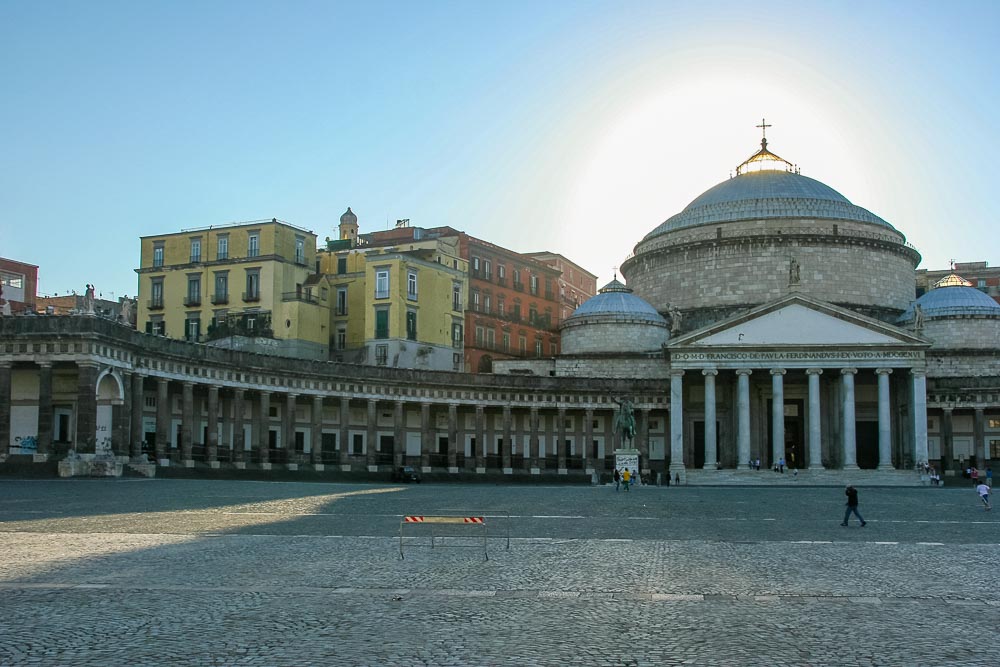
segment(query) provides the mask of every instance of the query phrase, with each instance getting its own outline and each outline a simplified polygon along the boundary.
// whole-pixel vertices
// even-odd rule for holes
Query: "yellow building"
[[[329,281],[331,304],[332,358],[350,362],[406,368],[424,368],[434,370],[464,370],[463,328],[467,289],[467,262],[459,257],[454,239],[433,239],[396,245],[369,245],[357,235],[357,217],[349,210],[341,217],[340,240],[327,241],[327,249],[319,251],[319,270]]]
[[[324,276],[311,275],[316,264],[316,236],[310,231],[274,219],[186,230],[176,233],[141,237],[137,326],[148,333],[209,344],[306,358],[327,359],[330,341],[329,322],[329,287]]]

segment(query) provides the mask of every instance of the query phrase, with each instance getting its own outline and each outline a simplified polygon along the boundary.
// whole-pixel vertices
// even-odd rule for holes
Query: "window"
[[[478,290],[473,290],[472,295],[472,309],[477,312],[480,310],[480,294]]]
[[[259,301],[260,297],[260,278],[259,269],[253,269],[246,272],[246,290],[244,294],[244,301]]]
[[[412,270],[408,272],[407,285],[407,298],[413,300],[417,299],[417,272]]]
[[[187,298],[185,302],[186,306],[197,305],[201,304],[201,291],[200,287],[201,281],[200,276],[188,276],[187,293]]]
[[[453,371],[460,371],[461,369],[462,355],[459,353],[453,353]]]
[[[484,310],[487,314],[491,313],[491,296],[488,294],[484,296]]]
[[[498,279],[502,281],[505,279],[506,275],[505,265],[499,263],[497,267],[497,271]]]
[[[164,263],[164,245],[162,241],[158,242],[154,242],[153,253],[153,267],[162,267]]]
[[[380,339],[384,339],[389,337],[389,313],[388,309],[382,308],[375,311],[375,338]]]
[[[523,285],[521,281],[520,271],[518,269],[514,269],[513,274],[513,287],[518,290],[523,290]]]
[[[217,240],[217,260],[223,260],[228,259],[228,235],[220,235]]]
[[[482,347],[484,343],[485,337],[485,331],[484,327],[478,326],[475,329],[475,343],[477,347]]]
[[[357,455],[361,455],[363,452],[363,434],[353,434],[353,454]]]
[[[155,335],[166,336],[165,321],[161,318],[154,319],[149,322],[147,328],[147,332]]]
[[[483,267],[484,265],[484,278],[487,280],[491,280],[492,276],[492,265],[490,260],[484,260]]]
[[[228,274],[225,272],[217,272],[215,275],[215,290],[213,300],[212,299],[213,304],[222,304],[228,302]]]
[[[348,315],[348,287],[337,287],[336,315]]]
[[[417,340],[417,313],[409,309],[406,314],[406,336],[408,340]]]
[[[256,257],[260,255],[259,236],[259,232],[250,232],[248,235],[248,250],[247,257]]]
[[[164,307],[163,284],[163,277],[158,278],[153,278],[151,281],[151,295],[149,304],[149,308],[154,309],[160,309]]]
[[[525,355],[527,352],[527,337],[522,333],[519,337],[519,350],[522,355]]]
[[[1000,418],[988,418],[988,428],[993,429],[1000,429]]]
[[[480,270],[480,257],[472,257],[472,269],[474,274],[478,274]]]
[[[536,306],[533,303],[529,308],[529,322],[533,325],[537,324],[538,315]]]
[[[510,350],[510,342],[511,344],[510,333],[504,332],[502,337],[503,345],[503,351],[509,354]]]
[[[542,341],[539,339],[535,341],[535,353],[536,357],[542,357],[543,346]]]
[[[389,298],[389,269],[379,269],[376,271],[375,292],[375,298]]]
[[[190,262],[194,263],[201,261],[201,238],[195,238],[190,240]]]
[[[295,263],[300,264],[306,264],[305,253],[305,241],[304,237],[296,235],[295,240]]]
[[[504,297],[502,294],[498,296],[498,301],[497,314],[502,317],[505,316],[506,311],[505,310],[505,302]]]
[[[495,349],[495,330],[491,327],[486,330],[486,345],[488,349]]]
[[[337,274],[342,275],[347,273],[347,257],[341,257],[337,259]]]
[[[530,289],[530,293],[534,295],[538,295],[538,277],[535,275],[531,275],[529,279]]]
[[[336,336],[336,349],[341,350],[346,349],[346,327],[338,328]]]
[[[521,307],[519,303],[515,303],[513,307],[513,311],[512,316],[515,321],[521,321]]]
[[[382,366],[386,366],[388,357],[388,345],[380,344],[376,346],[375,355],[376,361],[376,365]]]
[[[452,323],[452,343],[453,347],[459,348],[463,347],[463,325],[459,323]]]
[[[189,314],[185,321],[185,339],[191,342],[198,342],[200,335],[200,317],[196,314]]]
[[[990,447],[990,459],[995,460],[1000,459],[1000,439],[992,439],[989,441]]]
[[[462,301],[461,297],[462,291],[462,287],[460,283],[453,283],[453,310],[460,311],[462,310]]]
[[[555,341],[550,341],[550,356],[556,356],[557,354],[557,345]]]

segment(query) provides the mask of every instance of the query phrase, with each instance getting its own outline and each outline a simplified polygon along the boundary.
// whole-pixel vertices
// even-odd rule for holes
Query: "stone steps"
[[[888,486],[911,487],[928,485],[916,471],[888,470],[800,470],[797,475],[787,469],[784,474],[764,469],[759,471],[723,469],[725,470],[687,470],[685,484],[691,486],[845,486],[849,484],[860,486]]]

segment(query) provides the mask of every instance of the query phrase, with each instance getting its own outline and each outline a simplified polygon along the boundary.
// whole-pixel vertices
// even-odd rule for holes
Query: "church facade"
[[[765,138],[760,150],[738,167],[736,176],[716,185],[641,239],[621,270],[626,283],[615,280],[582,305],[561,326],[562,350],[552,358],[496,361],[492,374],[417,371],[274,357],[165,339],[89,317],[0,317],[0,407],[0,455],[29,454],[39,462],[72,454],[75,461],[111,459],[123,465],[152,459],[160,467],[306,470],[380,474],[406,464],[443,476],[586,476],[611,470],[614,450],[628,443],[639,450],[641,469],[690,483],[712,483],[726,473],[781,464],[806,476],[867,471],[917,480],[913,468],[927,461],[947,470],[973,463],[981,468],[1000,455],[1000,304],[953,274],[917,299],[914,272],[921,257],[896,228],[824,184],[809,178],[769,150]],[[635,439],[625,444],[612,425],[624,398],[635,409]]]

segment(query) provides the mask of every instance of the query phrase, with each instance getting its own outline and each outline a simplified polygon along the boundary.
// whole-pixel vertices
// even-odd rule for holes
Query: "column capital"
[[[894,369],[888,368],[876,368],[874,372],[878,375],[888,375],[892,373]]]
[[[530,413],[533,415],[537,415],[540,409],[536,406],[531,406],[530,409]]]
[[[858,372],[858,368],[842,368],[839,373],[843,376],[852,375],[856,375]]]
[[[45,369],[51,369],[54,363],[50,360],[40,360],[35,362],[40,368]]]
[[[292,392],[288,392],[287,394],[286,392],[286,398],[289,399],[294,399],[298,398],[299,394],[297,393]]]
[[[805,371],[807,375],[820,375],[823,373],[823,369],[819,368],[809,368]]]
[[[169,383],[169,378],[159,377],[157,377],[156,380],[160,385],[165,385]]]
[[[915,377],[922,377],[926,376],[927,371],[923,368],[911,368],[910,371],[911,375]]]
[[[780,375],[782,376],[786,374],[786,369],[780,368],[773,368],[769,371],[772,376],[776,376]]]
[[[753,370],[748,368],[740,368],[735,371],[736,375],[741,376],[748,376],[752,374]]]
[[[403,407],[404,405],[404,401],[400,400],[395,400],[394,403],[396,407]]]
[[[184,389],[193,388],[196,382],[184,380],[186,381],[182,381],[182,385]]]
[[[702,374],[707,377],[710,376],[714,376],[718,375],[718,370],[713,368],[714,369],[706,369],[702,370]]]
[[[949,414],[949,415],[953,413],[954,409],[955,409],[954,406],[945,406],[941,408],[943,412]]]
[[[564,407],[558,407],[557,409],[557,413],[560,417],[564,416],[566,412],[566,408]]]
[[[685,371],[681,369],[673,369],[669,371],[669,375],[671,378],[676,377],[682,377],[685,373]]]

